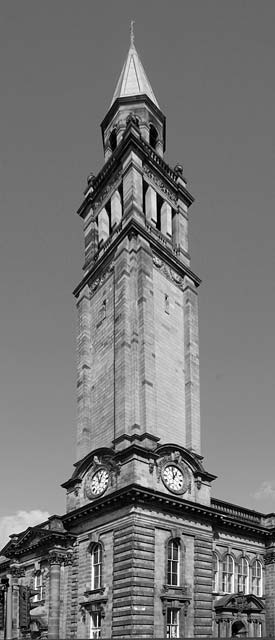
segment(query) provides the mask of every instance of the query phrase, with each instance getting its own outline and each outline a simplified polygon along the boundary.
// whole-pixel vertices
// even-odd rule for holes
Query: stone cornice
[[[130,105],[134,102],[135,104],[147,102],[152,110],[161,121],[163,125],[163,137],[165,142],[166,136],[166,119],[163,113],[152,101],[145,93],[141,95],[133,96],[126,96],[117,98],[111,106],[103,120],[101,124],[102,138],[104,143],[104,131],[114,116],[120,105]],[[165,144],[164,149],[165,151]]]
[[[211,498],[211,506],[218,511],[226,516],[235,517],[239,519],[244,519],[251,522],[251,524],[263,524],[263,519],[265,516],[259,512],[252,510],[221,500],[215,498]]]
[[[227,517],[210,507],[158,492],[152,489],[145,489],[139,485],[133,484],[128,487],[114,492],[105,497],[100,498],[63,516],[64,525],[68,530],[72,526],[79,520],[88,518],[93,514],[100,513],[104,508],[105,512],[112,511],[118,506],[137,505],[145,505],[160,508],[167,512],[184,516],[190,516],[194,519],[221,529],[236,533],[236,531],[258,540],[259,538],[263,541],[274,535],[274,531],[267,530],[265,527],[258,525],[253,525],[242,520]]]
[[[156,173],[173,189],[175,193],[179,192],[188,207],[194,202],[194,198],[184,185],[182,180],[178,180],[178,175],[156,152],[145,140],[134,135],[131,124],[126,129],[124,136],[122,140],[112,155],[92,182],[93,189],[91,192],[90,185],[84,193],[85,197],[76,213],[83,218],[88,205],[92,206],[97,200],[100,192],[111,178],[120,171],[123,157],[131,150],[138,152],[141,156]]]
[[[108,246],[105,253],[96,261],[77,287],[73,290],[73,295],[77,297],[84,286],[89,283],[90,280],[97,278],[98,274],[102,272],[102,268],[106,265],[106,269],[114,257],[114,253],[117,247],[123,238],[128,235],[131,230],[135,231],[149,242],[154,252],[167,262],[168,266],[172,267],[181,277],[188,276],[194,283],[197,288],[201,284],[201,279],[184,263],[178,258],[174,249],[163,245],[160,247],[158,238],[153,235],[148,229],[148,228],[142,225],[136,220],[131,218],[130,220],[126,221],[125,227],[121,229],[120,233],[112,238],[111,237],[111,242]]]
[[[51,547],[56,546],[68,547],[72,545],[75,540],[75,536],[65,531],[61,533],[57,531],[43,529],[38,531],[37,528],[29,528],[28,536],[19,535],[17,540],[13,540],[8,543],[1,552],[8,558],[18,559],[21,556],[35,552],[40,548],[44,555]]]

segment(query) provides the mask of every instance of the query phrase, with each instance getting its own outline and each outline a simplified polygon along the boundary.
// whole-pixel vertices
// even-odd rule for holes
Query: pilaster
[[[134,217],[136,216],[143,221],[144,216],[143,211],[143,196],[142,173],[142,162],[138,155],[133,150],[127,154],[123,163],[123,203],[124,217],[126,220],[128,216]]]
[[[137,279],[137,298],[138,320],[139,342],[139,372],[140,394],[140,411],[142,430],[149,433],[156,434],[156,395],[155,378],[156,374],[155,363],[154,317],[153,290],[153,258],[151,249],[148,242],[139,237],[139,243],[137,259],[138,266]]]
[[[266,637],[275,637],[275,542],[267,549],[265,560],[265,599],[266,621]]]
[[[192,281],[187,277],[185,277],[184,300],[184,344],[185,354],[185,400],[186,414],[185,418],[186,422],[186,447],[191,449],[197,453],[200,453],[200,391],[199,368],[199,343],[198,320],[198,299],[196,290]]]
[[[114,417],[114,440],[129,432],[131,398],[130,352],[131,349],[130,338],[130,290],[129,281],[130,277],[129,256],[129,241],[127,236],[120,245],[115,258],[115,263],[113,289],[114,301],[114,395],[115,406]]]
[[[90,293],[87,285],[81,293],[77,303],[78,315],[78,325],[77,348],[78,357],[77,372],[77,459],[81,459],[92,447],[91,420],[91,391],[90,387],[91,365],[91,354],[90,350],[91,344],[90,317]]]

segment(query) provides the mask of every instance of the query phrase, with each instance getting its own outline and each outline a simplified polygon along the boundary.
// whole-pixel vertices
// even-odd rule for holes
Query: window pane
[[[179,636],[179,610],[170,608],[168,608],[167,611],[167,618],[166,637],[169,638],[178,638]]]
[[[97,589],[101,587],[102,573],[102,549],[101,545],[96,545],[93,550],[92,553],[92,557],[91,559],[92,563],[91,588],[93,589]]]
[[[233,558],[230,556],[228,554],[222,564],[222,590],[226,593],[232,593],[234,589],[234,565]]]
[[[92,613],[91,617],[90,638],[94,640],[101,638],[101,614],[99,613]]]
[[[180,564],[179,542],[172,540],[168,544],[168,553],[167,576],[167,584],[175,586],[179,586]]]

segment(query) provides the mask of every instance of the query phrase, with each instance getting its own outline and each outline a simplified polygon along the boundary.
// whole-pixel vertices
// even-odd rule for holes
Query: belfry
[[[200,279],[191,267],[188,237],[189,213],[193,200],[181,164],[169,167],[164,158],[166,143],[166,121],[135,47],[132,25],[130,47],[108,110],[101,124],[104,160],[98,175],[90,174],[78,214],[83,223],[84,241],[83,277],[74,292],[78,312],[77,359],[77,453],[73,474],[62,485],[66,491],[66,513],[12,537],[1,553],[0,574],[6,582],[3,587],[5,611],[3,638],[67,638],[111,638],[115,640],[188,637],[272,636],[275,632],[274,594],[275,580],[275,514],[266,515],[212,498],[212,483],[216,477],[205,468],[201,454],[198,316],[198,291]]]

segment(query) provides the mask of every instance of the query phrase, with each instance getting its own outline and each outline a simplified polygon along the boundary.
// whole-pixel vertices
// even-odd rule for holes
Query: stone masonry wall
[[[154,268],[154,316],[155,338],[156,367],[157,429],[157,436],[161,438],[159,443],[174,442],[184,447],[186,446],[185,410],[185,368],[184,345],[184,323],[183,294],[180,289]]]
[[[154,625],[154,527],[145,526],[135,515],[130,515],[128,519],[124,521],[120,528],[114,531],[114,554],[113,577],[113,607],[112,638],[118,638],[122,639],[137,636],[141,638],[152,638]]]
[[[208,637],[212,635],[212,530],[207,533],[196,534],[194,546],[194,635],[201,637]]]

